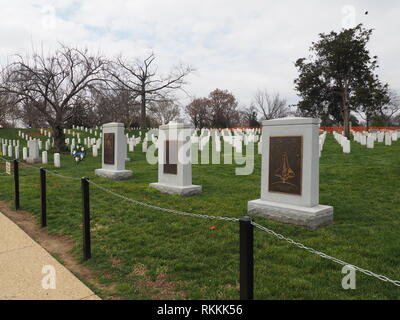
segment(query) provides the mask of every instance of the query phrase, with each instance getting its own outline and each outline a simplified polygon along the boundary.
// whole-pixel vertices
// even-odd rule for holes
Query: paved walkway
[[[14,223],[0,212],[0,300],[95,300],[100,299],[85,285],[68,270],[56,260],[45,250]],[[55,289],[51,288],[55,283]]]

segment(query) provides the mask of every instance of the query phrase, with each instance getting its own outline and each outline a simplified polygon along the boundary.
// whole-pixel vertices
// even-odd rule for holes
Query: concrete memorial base
[[[128,170],[114,170],[100,169],[96,169],[95,172],[96,175],[105,178],[110,178],[114,180],[125,180],[130,178],[131,176],[132,178],[132,171]]]
[[[248,213],[252,215],[265,217],[272,220],[306,227],[312,229],[316,229],[331,224],[333,221],[333,206],[318,205],[313,207],[306,207],[288,204],[259,200],[248,201]]]
[[[151,183],[149,186],[159,190],[161,193],[176,194],[182,196],[190,196],[203,193],[202,192],[202,187],[198,185],[181,186],[171,185],[159,183]]]

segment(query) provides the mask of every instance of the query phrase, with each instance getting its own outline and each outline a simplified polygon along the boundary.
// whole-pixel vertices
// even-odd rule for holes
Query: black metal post
[[[88,178],[84,177],[82,179],[81,177],[82,199],[82,203],[83,225],[83,256],[84,260],[87,260],[91,258],[91,254],[90,231],[90,214],[89,191],[89,185]]]
[[[19,164],[18,160],[15,159],[13,162],[14,172],[14,179],[15,195],[14,199],[15,205],[15,210],[19,210],[20,206],[19,187],[19,168],[18,164]]]
[[[240,219],[240,300],[253,300],[254,266],[253,243],[253,225],[251,224],[252,220],[251,218],[246,216]]]
[[[47,226],[47,216],[46,197],[46,172],[44,168],[40,168],[40,173],[41,193],[41,227],[43,228]]]

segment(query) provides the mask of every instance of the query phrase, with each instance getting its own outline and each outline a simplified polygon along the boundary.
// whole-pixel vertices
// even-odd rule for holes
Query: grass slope
[[[101,283],[113,285],[110,292],[94,288],[99,295],[112,295],[129,299],[147,299],[160,297],[198,299],[238,299],[239,257],[238,223],[215,221],[175,215],[146,208],[124,201],[91,186],[92,244],[92,259],[84,264],[91,268]],[[379,144],[372,150],[352,142],[352,154],[343,154],[340,147],[329,133],[321,159],[320,178],[320,203],[334,206],[334,224],[315,231],[258,218],[257,222],[304,244],[355,265],[387,276],[393,279],[400,279],[400,141],[389,147]],[[162,207],[203,214],[238,217],[246,215],[247,201],[259,198],[261,158],[256,154],[254,174],[247,176],[235,176],[236,165],[193,165],[193,183],[203,185],[203,194],[187,198],[162,194],[147,185],[157,181],[157,166],[148,164],[140,146],[136,146],[136,151],[128,154],[132,161],[126,164],[126,168],[133,171],[133,179],[117,182],[94,176],[94,170],[101,167],[101,157],[94,158],[90,155],[81,163],[76,165],[69,154],[62,154],[62,168],[54,169],[52,154],[46,167],[66,176],[79,177],[85,176],[110,189],[131,198]],[[342,267],[273,237],[259,230],[255,230],[255,299],[400,299],[400,288],[357,272],[357,290],[345,290],[341,288]],[[48,233],[70,235],[75,241],[74,255],[81,261],[81,205],[80,182],[63,179],[47,174],[48,208]],[[20,174],[21,209],[31,212],[39,224],[40,204],[39,171],[22,168]],[[0,199],[11,203],[13,199],[13,177],[1,174]],[[0,129],[0,138],[17,138],[17,129]],[[210,229],[213,224],[217,230]]]

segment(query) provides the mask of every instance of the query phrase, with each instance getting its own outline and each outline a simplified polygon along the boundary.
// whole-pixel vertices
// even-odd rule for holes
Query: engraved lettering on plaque
[[[270,137],[269,173],[269,192],[274,192],[297,195],[302,195],[302,160],[303,136],[288,136],[286,137]]]
[[[115,143],[114,145],[115,139],[115,134],[113,133],[105,133],[104,136],[104,162],[105,164],[114,165],[115,159],[114,160],[115,148]]]
[[[166,141],[165,142],[165,154],[164,169],[164,173],[168,174],[172,174],[176,175],[177,173],[177,151],[178,153],[177,146],[177,141],[168,140]]]

